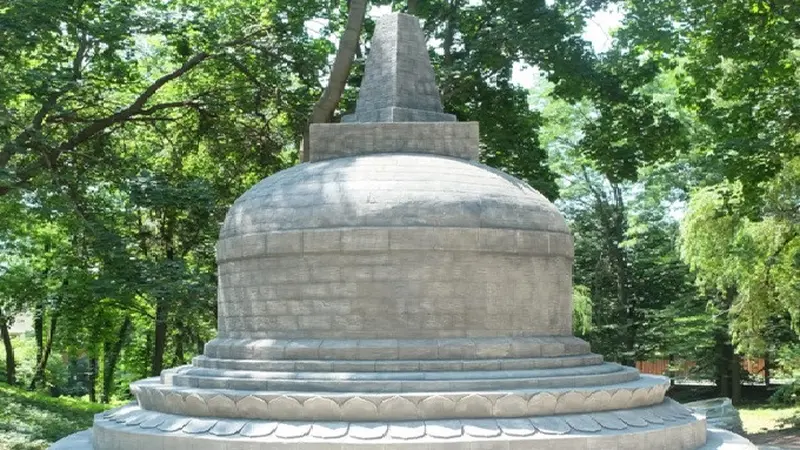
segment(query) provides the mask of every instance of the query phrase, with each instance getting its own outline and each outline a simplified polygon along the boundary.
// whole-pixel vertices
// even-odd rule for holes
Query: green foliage
[[[780,386],[771,397],[770,400],[773,404],[781,406],[793,406],[800,405],[800,381],[794,380],[793,382],[786,384]]]
[[[800,254],[800,239],[795,213],[788,204],[800,198],[797,191],[797,163],[793,161],[786,164],[784,172],[767,185],[766,190],[771,195],[765,199],[765,209],[770,215],[757,221],[741,215],[741,204],[744,200],[741,183],[726,183],[699,190],[692,195],[687,214],[681,226],[683,257],[698,275],[698,281],[703,288],[719,290],[735,289],[738,295],[731,308],[733,319],[731,325],[735,338],[744,351],[753,354],[773,345],[767,340],[776,333],[786,334],[775,327],[789,328],[796,333],[800,332]],[[777,319],[785,315],[788,320],[784,323]]]
[[[770,402],[774,405],[785,406],[800,406],[800,346],[796,342],[792,342],[780,349],[778,356],[778,362],[785,377],[789,377],[792,381],[779,387],[770,398]],[[800,411],[796,411],[794,415],[784,420],[785,424],[796,426],[800,426]]]
[[[90,427],[95,414],[103,411],[108,407],[66,397],[55,398],[0,385],[0,450],[44,450],[57,440],[67,435]]]
[[[320,90],[319,78],[333,49],[325,37],[310,37],[304,26],[309,19],[336,16],[323,1],[152,2],[148,0],[72,2],[37,0],[0,9],[0,37],[6,44],[0,54],[0,224],[0,245],[6,247],[0,258],[0,312],[7,316],[23,310],[39,310],[45,326],[57,319],[53,352],[98,361],[95,390],[113,396],[120,377],[124,382],[150,373],[152,367],[185,363],[213,336],[216,319],[214,243],[227,206],[245,189],[267,175],[292,163],[299,132]],[[31,365],[24,347],[17,356],[24,380]],[[160,332],[159,356],[155,356],[154,321],[164,325]],[[65,384],[51,370],[44,378],[55,384]],[[46,333],[32,355],[39,355],[49,338]]]
[[[587,143],[586,126],[592,122],[597,113],[596,103],[587,99],[575,104],[552,97],[554,91],[550,85],[540,82],[540,88],[531,94],[531,102],[540,106],[544,124],[540,135],[549,152],[553,169],[561,174],[559,205],[570,221],[575,238],[575,300],[591,302],[591,327],[576,316],[575,325],[584,324],[579,332],[592,342],[594,348],[611,359],[628,362],[655,357],[666,357],[673,351],[665,343],[676,340],[673,321],[684,316],[684,312],[670,307],[675,304],[690,302],[695,293],[688,270],[678,257],[675,244],[676,223],[668,214],[668,201],[672,196],[669,178],[663,169],[654,169],[637,176],[641,182],[617,181],[614,173],[606,173],[603,165],[588,157],[584,147]]]
[[[739,181],[748,212],[756,215],[763,182],[776,176],[787,162],[798,156],[800,129],[796,107],[800,98],[800,54],[797,41],[797,24],[800,12],[797,2],[786,0],[767,2],[755,0],[708,2],[704,0],[628,0],[627,5],[630,11],[620,34],[621,41],[644,59],[665,68],[678,67],[679,75],[677,87],[679,102],[692,112],[707,132],[697,161],[733,182]]]
[[[592,313],[593,305],[590,290],[585,286],[577,285],[573,287],[573,330],[576,335],[587,335],[592,329]]]
[[[27,386],[34,375],[35,367],[38,362],[36,359],[36,343],[31,335],[17,337],[12,340],[18,365],[17,370],[18,383],[23,386]],[[66,388],[69,383],[69,370],[64,361],[59,358],[53,358],[48,361],[46,376],[48,384],[43,391],[48,392],[55,388],[56,389]]]

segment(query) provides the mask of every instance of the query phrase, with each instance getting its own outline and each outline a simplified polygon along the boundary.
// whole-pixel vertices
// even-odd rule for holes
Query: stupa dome
[[[564,335],[571,334],[571,239],[563,217],[546,198],[522,182],[478,163],[453,157],[417,153],[382,153],[338,158],[300,165],[263,180],[237,200],[227,216],[218,248],[219,274],[219,328],[221,337],[304,338],[346,337],[363,338],[450,337]]]
[[[452,227],[531,230],[558,233],[570,233],[563,217],[545,197],[525,183],[502,172],[475,162],[452,157],[421,153],[376,153],[299,165],[264,179],[238,198],[228,213],[220,235],[221,239],[276,231],[348,227]]]

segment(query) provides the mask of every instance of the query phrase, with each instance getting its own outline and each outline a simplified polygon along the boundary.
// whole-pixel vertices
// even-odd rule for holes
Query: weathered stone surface
[[[416,17],[402,14],[390,14],[379,18],[371,43],[370,56],[367,62],[365,76],[362,82],[355,115],[347,120],[362,122],[390,121],[441,122],[456,120],[453,115],[443,114],[442,105],[433,70],[428,54],[424,35]]]
[[[425,121],[413,121],[404,123],[338,124],[311,124],[309,139],[314,150],[311,160],[315,162],[338,158],[372,154],[379,150],[383,153],[399,153],[432,154],[457,158],[476,162],[480,154],[478,122],[468,122],[432,123]]]
[[[98,415],[93,438],[95,449],[122,448],[161,448],[213,450],[239,449],[236,445],[246,445],[242,448],[279,448],[283,445],[298,445],[304,448],[339,449],[350,448],[347,443],[357,441],[371,442],[382,449],[436,449],[455,448],[446,444],[466,445],[472,439],[478,439],[488,448],[513,448],[541,450],[556,448],[607,449],[677,448],[710,450],[733,449],[737,450],[754,449],[747,441],[725,432],[714,431],[706,433],[704,421],[691,417],[683,417],[685,408],[670,401],[640,410],[656,414],[668,410],[681,417],[667,425],[649,424],[643,428],[620,428],[618,421],[610,427],[605,426],[606,421],[596,419],[607,414],[584,414],[535,419],[465,420],[436,420],[421,422],[309,422],[305,421],[277,422],[252,421],[243,425],[243,421],[217,419],[197,421],[191,434],[159,429],[148,429]],[[83,434],[56,444],[56,448],[86,449],[93,448]],[[186,421],[186,417],[157,413],[165,423]],[[133,407],[123,414],[138,413],[142,409]],[[315,441],[314,446],[304,440],[307,436]]]

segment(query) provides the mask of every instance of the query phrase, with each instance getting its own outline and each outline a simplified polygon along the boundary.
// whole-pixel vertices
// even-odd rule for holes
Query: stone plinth
[[[641,375],[636,369],[606,362],[572,334],[572,238],[564,218],[548,200],[524,182],[478,163],[479,131],[477,123],[459,123],[443,112],[421,31],[414,17],[391,13],[378,23],[356,112],[347,124],[313,125],[310,133],[311,161],[262,180],[236,200],[227,215],[217,247],[219,334],[189,366],[164,371],[159,378],[139,381],[130,386],[137,402],[97,416],[90,436],[85,433],[54,447],[86,450],[183,449],[204,450],[333,449],[509,449],[680,449],[749,448],[726,433],[707,433],[705,419],[664,397],[669,385],[667,378]]]

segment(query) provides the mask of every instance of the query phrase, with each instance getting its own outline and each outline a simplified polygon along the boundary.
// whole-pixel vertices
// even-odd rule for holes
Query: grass
[[[91,427],[93,415],[108,408],[108,405],[101,405],[66,397],[55,398],[34,392],[30,392],[0,384],[0,450],[44,450],[54,442],[70,434]]]
[[[750,435],[785,429],[791,427],[786,421],[795,416],[800,415],[800,407],[776,407],[754,406],[746,406],[739,409],[740,416],[743,423],[744,431]]]

